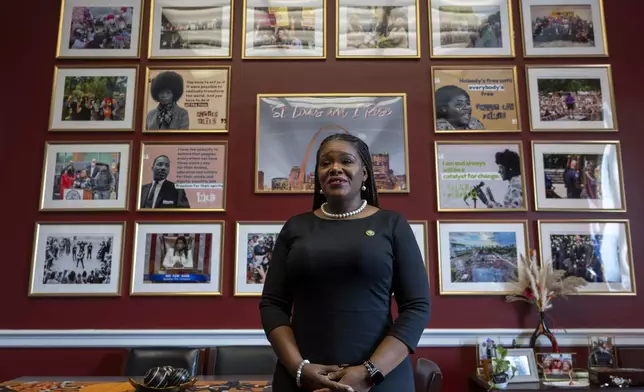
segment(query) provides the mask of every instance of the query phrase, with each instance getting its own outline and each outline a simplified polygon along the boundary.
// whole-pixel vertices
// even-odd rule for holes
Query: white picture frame
[[[532,348],[509,348],[506,357],[516,368],[515,376],[509,379],[508,383],[520,383],[539,382],[539,369],[538,369],[534,351]],[[511,372],[508,373],[511,377]]]
[[[36,222],[35,227],[29,289],[28,296],[121,296],[121,291],[124,241],[126,228],[126,222],[95,222],[89,223],[67,222]]]
[[[423,261],[429,274],[429,268],[427,260],[428,256],[428,235],[429,237],[428,228],[428,222],[423,220],[410,220],[409,223],[414,234],[414,236],[419,247]]]
[[[135,233],[130,292],[130,296],[221,296],[223,277],[223,240],[225,228],[225,221],[171,222],[135,222]],[[185,257],[175,260],[177,244],[182,239],[186,250]]]
[[[245,222],[241,221],[236,223],[235,277],[235,283],[234,296],[260,296],[263,290],[263,281],[270,270],[270,261],[269,259],[278,236],[286,222]],[[255,246],[265,246],[263,250],[254,253]],[[269,237],[273,244],[266,246],[266,242]],[[251,271],[251,267],[255,267],[255,271]],[[253,240],[253,244],[249,243]],[[253,251],[252,258],[250,257]]]

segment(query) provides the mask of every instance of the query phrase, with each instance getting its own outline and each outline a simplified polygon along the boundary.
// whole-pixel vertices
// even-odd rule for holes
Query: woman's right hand
[[[353,392],[353,390],[350,386],[341,384],[328,378],[328,373],[337,372],[341,370],[340,366],[331,365],[305,364],[302,368],[300,380],[302,387],[307,390],[313,391],[326,388],[332,391],[345,392]]]

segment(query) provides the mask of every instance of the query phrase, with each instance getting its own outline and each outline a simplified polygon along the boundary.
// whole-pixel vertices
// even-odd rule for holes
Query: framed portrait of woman
[[[143,128],[143,133],[227,133],[229,128],[228,123],[230,95],[230,66],[176,66],[172,67],[149,67],[146,71],[146,89],[144,105]]]
[[[433,66],[432,71],[432,83],[434,114],[435,133],[504,133],[521,131],[521,123],[517,82],[517,71],[515,66]]]
[[[265,279],[269,270],[272,255],[277,238],[282,229],[284,222],[245,222],[239,221],[236,226],[235,278],[235,296],[260,296],[262,292]]]

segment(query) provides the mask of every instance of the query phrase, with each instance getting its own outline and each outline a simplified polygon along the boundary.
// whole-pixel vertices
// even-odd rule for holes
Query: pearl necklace
[[[356,209],[352,211],[347,212],[338,214],[331,213],[325,210],[328,203],[325,202],[321,207],[321,212],[327,217],[335,219],[342,219],[350,217],[358,214],[363,211],[366,207],[367,206],[367,202],[366,200],[362,200],[362,202],[360,206]]]

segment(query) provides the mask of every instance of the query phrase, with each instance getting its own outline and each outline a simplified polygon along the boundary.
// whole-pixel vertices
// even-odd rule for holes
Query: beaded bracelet
[[[310,364],[310,361],[305,359],[303,360],[302,360],[298,367],[296,375],[296,384],[298,388],[301,388],[301,378],[302,372],[304,365],[309,364]]]

